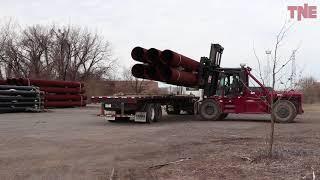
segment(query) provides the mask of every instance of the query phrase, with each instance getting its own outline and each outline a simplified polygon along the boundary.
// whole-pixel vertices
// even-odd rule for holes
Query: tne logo
[[[317,18],[317,6],[309,6],[307,3],[303,5],[305,6],[288,6],[287,8],[290,13],[290,17],[291,19],[295,19],[295,14],[297,19],[299,21],[303,20],[301,19],[303,18],[309,18],[313,19]]]

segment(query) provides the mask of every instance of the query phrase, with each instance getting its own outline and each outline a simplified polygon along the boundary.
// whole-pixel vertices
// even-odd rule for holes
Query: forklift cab
[[[253,91],[249,88],[249,81],[248,83],[249,78],[247,73],[246,73],[245,69],[241,68],[229,68],[225,69],[216,69],[219,71],[219,75],[217,88],[214,96],[220,100],[222,106],[223,112],[228,113],[253,113],[266,112],[266,108],[267,108],[265,100],[261,98],[261,93],[257,97],[257,92]]]
[[[236,69],[232,70],[221,70],[219,74],[218,84],[216,94],[214,95],[225,97],[237,97],[242,95],[243,94],[243,90],[245,79],[241,78],[243,77],[241,74],[241,69]]]

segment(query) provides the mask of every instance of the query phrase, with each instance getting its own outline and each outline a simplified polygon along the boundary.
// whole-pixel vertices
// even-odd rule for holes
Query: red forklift
[[[276,122],[283,123],[293,122],[296,116],[303,113],[302,104],[302,94],[294,90],[286,91],[276,91],[269,87],[265,87],[256,77],[251,74],[251,68],[241,63],[240,68],[221,68],[220,65],[223,49],[220,45],[214,44],[211,46],[210,58],[202,57],[200,62],[202,70],[200,72],[199,76],[203,81],[203,88],[204,90],[203,97],[198,110],[201,117],[207,120],[220,120],[225,118],[229,113],[242,114],[269,114],[273,113],[276,120]],[[258,86],[256,87],[250,87],[251,83],[248,82],[252,82]]]

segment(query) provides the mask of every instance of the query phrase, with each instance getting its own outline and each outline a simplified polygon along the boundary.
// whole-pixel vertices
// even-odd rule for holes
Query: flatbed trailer
[[[162,114],[162,109],[166,110],[167,114],[175,114],[177,115],[184,111],[189,114],[196,114],[197,112],[198,102],[199,98],[192,95],[129,95],[125,96],[108,96],[103,98],[102,106],[106,119],[106,120],[113,121],[120,119],[127,119],[132,120],[136,122],[145,122],[149,123],[156,122],[161,120]]]

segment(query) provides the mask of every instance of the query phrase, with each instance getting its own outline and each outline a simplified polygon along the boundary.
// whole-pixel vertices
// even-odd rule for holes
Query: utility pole
[[[291,73],[291,80],[290,78],[291,82],[290,80],[291,87],[292,89],[295,85],[296,79],[296,67],[295,56],[296,50],[293,50],[291,58],[292,58],[291,60],[292,64]]]
[[[270,59],[271,61],[270,55],[271,57],[271,50],[266,50],[265,52],[267,56],[267,66],[265,72],[265,85],[269,87],[270,87],[270,82],[271,72]]]

